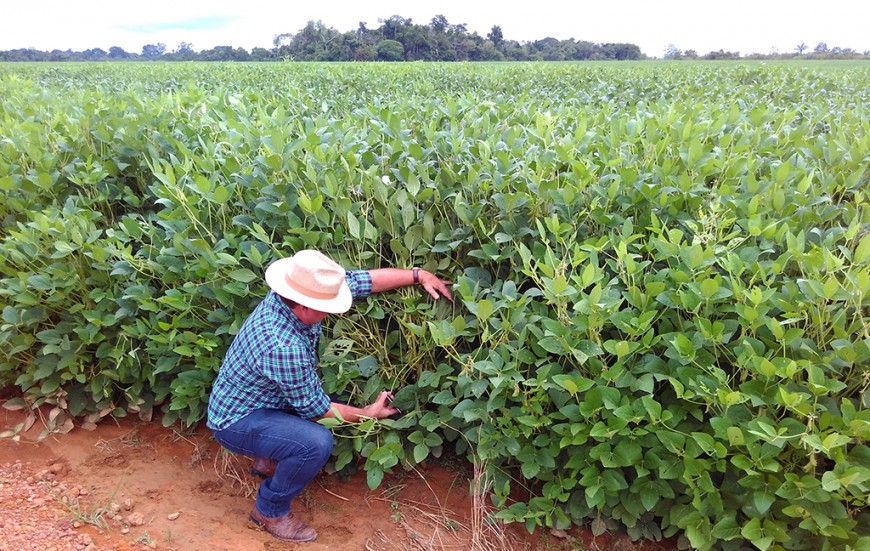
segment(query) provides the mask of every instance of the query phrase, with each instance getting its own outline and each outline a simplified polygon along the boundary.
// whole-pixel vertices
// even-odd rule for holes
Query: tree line
[[[221,61],[569,61],[592,60],[636,60],[647,59],[638,46],[630,43],[609,43],[599,44],[575,39],[559,40],[551,37],[523,42],[506,39],[497,24],[484,36],[468,31],[465,24],[451,24],[444,15],[435,15],[428,24],[415,24],[411,19],[395,15],[387,19],[379,19],[380,27],[370,28],[362,21],[355,30],[342,32],[327,26],[321,21],[309,21],[298,33],[286,33],[274,36],[272,48],[255,47],[250,51],[240,47],[220,46],[196,52],[190,42],[183,42],[170,52],[164,43],[144,45],[140,53],[128,52],[116,45],[109,49],[93,48],[82,51],[21,49],[0,51],[0,61]],[[860,53],[850,48],[829,47],[822,41],[812,51],[804,42],[788,53],[751,54],[743,56],[738,52],[720,50],[701,55],[693,50],[680,50],[673,45],[668,46],[663,58],[672,60],[691,59],[719,60],[724,59],[787,59],[797,57],[815,59],[851,59],[870,58],[870,50]]]
[[[128,52],[116,45],[109,49],[93,48],[82,51],[62,50],[43,51],[32,49],[17,49],[0,52],[0,61],[194,61],[560,61],[583,60],[634,60],[647,58],[636,44],[612,43],[599,44],[571,39],[559,40],[551,37],[525,42],[505,39],[501,28],[495,24],[486,36],[468,31],[465,24],[450,24],[444,15],[435,15],[428,24],[415,24],[411,19],[396,15],[380,21],[380,27],[370,28],[362,21],[356,30],[342,32],[327,26],[321,21],[309,21],[298,33],[284,33],[274,37],[272,48],[255,47],[250,51],[240,47],[222,46],[196,52],[191,43],[183,42],[171,52],[163,43],[145,45],[140,53]]]
[[[796,46],[793,52],[760,54],[756,53],[741,56],[740,52],[735,52],[720,50],[701,55],[695,50],[681,50],[672,44],[668,46],[665,52],[664,59],[677,60],[689,60],[698,59],[711,60],[734,59],[863,59],[870,59],[870,50],[861,53],[851,48],[830,47],[824,42],[819,42],[812,51],[806,43],[802,43]]]

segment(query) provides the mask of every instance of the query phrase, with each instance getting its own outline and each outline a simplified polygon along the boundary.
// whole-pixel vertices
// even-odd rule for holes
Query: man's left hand
[[[419,275],[419,282],[434,299],[438,299],[444,297],[452,303],[454,300],[450,291],[448,288],[446,283],[430,272],[424,270],[420,270]]]

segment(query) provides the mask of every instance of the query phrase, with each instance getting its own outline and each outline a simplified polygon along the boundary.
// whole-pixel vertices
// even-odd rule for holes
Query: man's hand
[[[393,394],[388,391],[382,391],[379,395],[375,402],[363,408],[362,416],[365,417],[381,419],[382,418],[386,418],[399,413],[398,409],[387,404],[393,400]]]
[[[382,391],[379,395],[375,402],[363,408],[359,408],[351,405],[333,402],[330,404],[330,408],[321,418],[332,418],[340,416],[341,419],[346,422],[359,422],[369,418],[382,419],[402,412],[398,409],[387,404],[393,400],[393,394],[388,391]],[[315,421],[320,418],[314,418]]]
[[[453,297],[446,283],[430,272],[423,270],[419,270],[419,282],[433,298],[437,300],[442,296],[451,302],[453,302]]]

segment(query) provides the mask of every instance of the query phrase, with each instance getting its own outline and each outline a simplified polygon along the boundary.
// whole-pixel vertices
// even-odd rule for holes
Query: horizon
[[[453,0],[445,0],[436,7],[404,4],[390,0],[376,0],[364,6],[344,1],[315,6],[278,5],[262,0],[251,0],[243,6],[227,0],[191,1],[180,5],[163,0],[155,0],[148,5],[117,6],[96,0],[86,0],[73,4],[52,0],[38,0],[19,6],[6,17],[4,32],[0,34],[0,50],[31,49],[42,51],[84,51],[97,48],[107,51],[115,45],[130,53],[139,53],[147,45],[164,44],[170,52],[187,42],[196,53],[225,45],[250,51],[258,47],[271,49],[276,35],[297,33],[311,20],[342,33],[351,32],[363,21],[370,28],[381,27],[384,20],[397,15],[418,25],[428,25],[436,15],[443,15],[451,25],[465,24],[468,32],[484,37],[496,25],[502,29],[505,39],[523,44],[550,38],[596,43],[624,43],[637,45],[647,57],[662,58],[670,45],[681,51],[693,50],[700,55],[716,51],[739,52],[741,56],[756,54],[782,54],[794,52],[801,43],[811,51],[820,43],[862,53],[870,50],[870,36],[862,22],[870,19],[870,3],[856,5],[842,0],[830,0],[823,11],[807,0],[755,2],[736,0],[726,10],[706,8],[688,0],[667,0],[652,5],[641,0],[623,0],[607,6],[564,4],[550,0],[541,0],[533,6],[503,6],[494,2],[459,3]]]

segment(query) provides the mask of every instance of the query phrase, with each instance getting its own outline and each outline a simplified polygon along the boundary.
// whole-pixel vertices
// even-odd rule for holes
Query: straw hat
[[[266,269],[265,278],[270,288],[279,295],[300,304],[321,312],[332,313],[343,313],[350,309],[352,302],[352,295],[345,278],[345,269],[318,250],[302,250],[290,257],[275,261]]]

